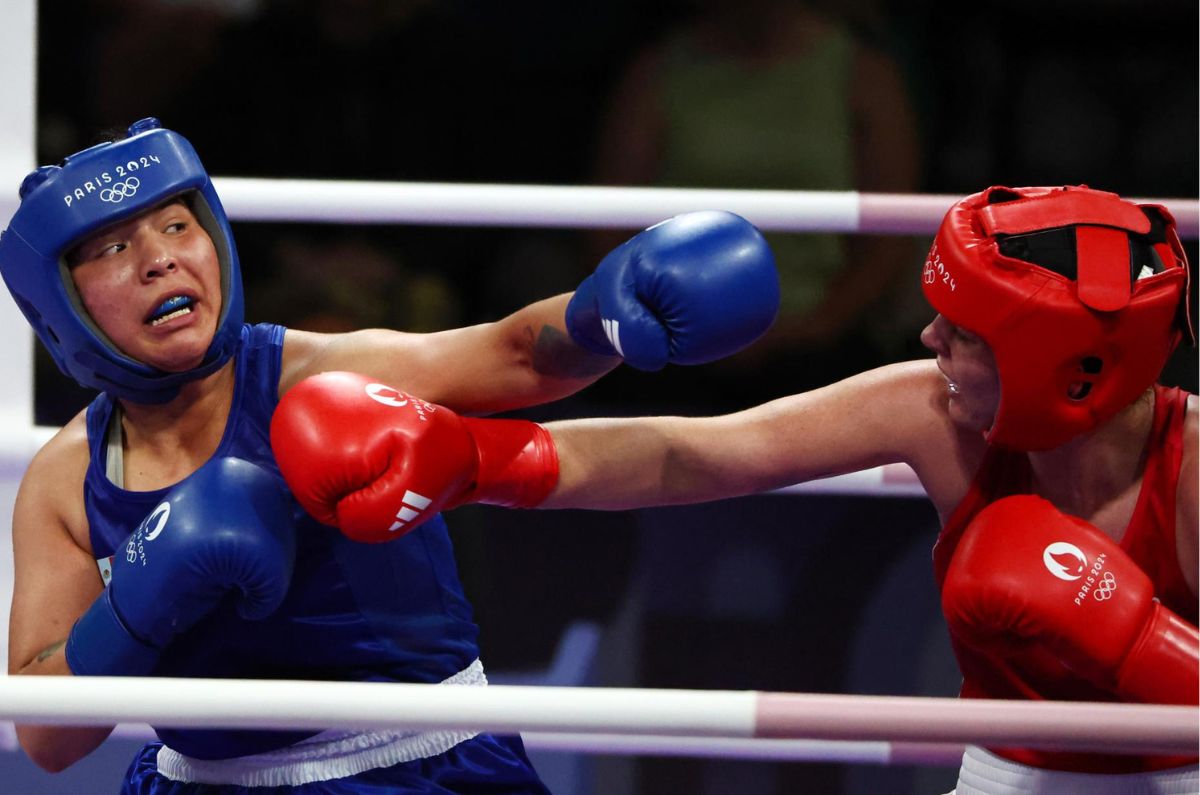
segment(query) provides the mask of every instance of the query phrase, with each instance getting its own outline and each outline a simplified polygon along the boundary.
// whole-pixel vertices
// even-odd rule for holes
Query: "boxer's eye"
[[[955,326],[954,329],[954,336],[965,343],[972,344],[980,342],[981,338],[959,327]]]

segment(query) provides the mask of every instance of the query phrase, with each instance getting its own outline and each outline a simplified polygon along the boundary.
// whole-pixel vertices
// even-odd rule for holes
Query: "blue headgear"
[[[243,313],[241,278],[237,255],[227,218],[206,172],[191,144],[177,133],[161,128],[157,119],[147,118],[130,125],[127,139],[100,144],[67,157],[60,166],[43,166],[27,176],[20,187],[21,202],[7,230],[0,234],[0,273],[17,304],[62,371],[81,384],[138,403],[164,403],[176,396],[182,384],[215,372],[234,354],[240,342]],[[214,243],[220,265],[223,302],[216,332],[200,366],[182,373],[165,372],[139,362],[120,352],[88,315],[76,290],[65,259],[74,246],[93,233],[151,209],[174,196],[182,196]]]

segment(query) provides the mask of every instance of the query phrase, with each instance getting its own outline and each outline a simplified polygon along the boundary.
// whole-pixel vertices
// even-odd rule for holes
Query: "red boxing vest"
[[[1155,385],[1154,417],[1140,493],[1131,520],[1119,545],[1151,579],[1161,603],[1194,624],[1198,622],[1198,604],[1179,566],[1176,539],[1176,492],[1183,452],[1183,432],[1188,392]],[[960,696],[967,698],[1116,702],[1115,696],[1080,678],[1045,650],[1035,647],[1001,661],[962,642],[950,635],[964,681]],[[941,531],[933,554],[936,581],[940,587],[964,530],[979,511],[995,500],[1008,495],[1031,493],[1031,471],[1026,454],[990,445],[969,490]],[[1016,762],[1040,768],[1090,773],[1124,774],[1163,769],[1196,763],[1197,757],[1110,755],[1017,748],[989,748],[992,752]]]

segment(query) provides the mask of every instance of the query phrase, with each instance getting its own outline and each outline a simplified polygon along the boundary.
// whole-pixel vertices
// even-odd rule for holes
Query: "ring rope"
[[[925,496],[925,492],[915,472],[907,464],[895,463],[856,472],[819,479],[778,489],[773,493],[796,494],[912,498]],[[20,479],[34,455],[60,428],[48,426],[32,426],[22,431],[14,423],[14,427],[0,428],[0,478]]]
[[[700,737],[524,732],[521,739],[528,750],[548,752],[565,752],[601,755],[621,755],[740,759],[757,761],[822,762],[884,765],[959,766],[965,747],[959,744],[795,739]]]
[[[958,744],[831,740],[634,735],[602,733],[552,732],[522,732],[521,737],[526,750],[537,752],[607,755],[737,759],[758,761],[827,762],[876,765],[959,766],[965,747]],[[148,724],[119,724],[111,736],[147,742],[157,738]],[[19,747],[13,723],[0,721],[0,751],[17,751]]]
[[[1200,742],[1200,708],[1179,706],[1056,702],[1025,702],[932,698],[615,688],[426,685],[387,683],[92,677],[9,676],[0,681],[0,719],[23,723],[70,725],[108,725],[127,722],[250,729],[463,729],[508,734],[526,731],[698,737],[846,740],[1032,747],[1074,751],[1191,754]]]
[[[962,197],[953,195],[860,193],[855,191],[802,191],[478,184],[267,179],[217,176],[212,180],[231,219],[245,221],[314,222],[353,224],[400,224],[513,227],[642,228],[679,213],[718,208],[740,214],[765,231],[830,232],[894,235],[933,235],[949,207]],[[1176,216],[1180,237],[1193,240],[1200,234],[1200,200],[1173,198],[1136,200],[1165,205]]]

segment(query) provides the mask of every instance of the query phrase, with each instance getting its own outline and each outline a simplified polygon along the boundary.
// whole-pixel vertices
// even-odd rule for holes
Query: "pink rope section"
[[[1196,708],[1150,705],[881,697],[762,693],[757,703],[755,736],[765,737],[819,737],[830,739],[953,742],[969,737],[973,743],[996,746],[1007,745],[1050,749],[1140,753],[1195,753],[1200,743],[1200,715]]]
[[[612,755],[737,759],[751,761],[822,762],[846,764],[936,766],[957,768],[961,762],[965,748],[963,744],[912,743],[735,737],[700,737],[657,735],[638,735],[524,732],[521,737],[527,750]]]

